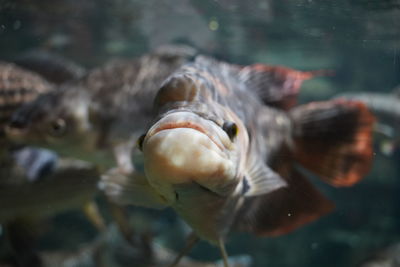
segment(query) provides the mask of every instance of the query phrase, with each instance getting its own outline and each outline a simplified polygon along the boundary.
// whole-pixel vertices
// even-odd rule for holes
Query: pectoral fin
[[[164,201],[148,183],[146,179],[142,174],[135,172],[127,174],[115,167],[102,176],[98,186],[106,195],[109,199],[117,204],[124,205],[129,204],[146,207],[160,209],[165,207]]]
[[[271,192],[287,185],[287,184],[284,180],[279,174],[275,172],[262,162],[257,162],[254,160],[247,169],[246,175],[244,177],[242,183],[242,193],[245,197],[249,197],[267,194]]]

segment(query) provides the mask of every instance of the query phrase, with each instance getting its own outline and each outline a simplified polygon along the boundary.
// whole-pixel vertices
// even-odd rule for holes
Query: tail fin
[[[369,171],[371,164],[373,154],[372,145],[372,134],[373,124],[375,120],[364,104],[358,101],[352,101],[339,99],[325,102],[316,102],[297,107],[290,112],[290,115],[293,120],[294,156],[295,160],[311,171],[318,175],[327,182],[335,186],[350,186],[362,179],[365,174]]]

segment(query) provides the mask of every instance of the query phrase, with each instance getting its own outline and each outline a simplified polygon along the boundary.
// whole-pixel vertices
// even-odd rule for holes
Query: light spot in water
[[[16,30],[20,29],[21,25],[21,21],[20,20],[16,20],[13,25],[13,29]]]
[[[318,249],[319,245],[317,242],[315,242],[311,244],[311,249],[314,250]]]
[[[293,215],[290,213],[288,213],[288,217],[291,217]]]
[[[212,31],[217,31],[219,28],[219,23],[215,17],[214,17],[210,19],[209,24],[209,29]]]

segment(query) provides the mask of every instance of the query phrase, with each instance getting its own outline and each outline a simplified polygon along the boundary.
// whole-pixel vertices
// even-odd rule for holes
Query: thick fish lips
[[[235,174],[235,168],[230,156],[233,148],[233,145],[227,134],[215,123],[200,117],[195,114],[188,112],[177,112],[166,116],[156,123],[148,132],[143,143],[144,163],[145,171],[151,185],[171,204],[177,199],[173,187],[174,185],[194,182],[203,186],[211,190],[215,186],[233,178]]]

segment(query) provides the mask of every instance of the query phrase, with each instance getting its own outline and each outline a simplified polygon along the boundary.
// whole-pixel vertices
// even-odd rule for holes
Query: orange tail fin
[[[364,104],[358,101],[352,101],[339,99],[325,102],[316,102],[297,107],[291,111],[290,116],[292,117],[294,125],[294,158],[306,168],[318,175],[324,180],[334,186],[350,186],[362,179],[365,174],[369,171],[373,155],[372,142],[372,133],[374,117],[368,110]]]

